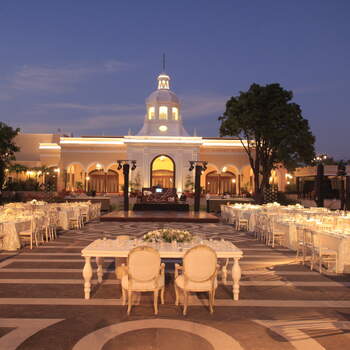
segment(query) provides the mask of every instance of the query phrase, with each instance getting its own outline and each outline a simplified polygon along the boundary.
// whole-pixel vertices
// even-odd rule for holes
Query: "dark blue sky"
[[[336,158],[350,159],[349,113],[350,49],[350,0],[240,1],[169,1],[63,0],[58,1],[38,0],[25,1],[1,0],[0,6],[0,119],[27,132],[55,132],[59,128],[75,135],[125,135],[130,127],[134,134],[141,128],[145,112],[144,100],[156,87],[156,77],[161,69],[161,56],[164,51],[167,56],[167,71],[172,78],[171,87],[181,97],[183,108],[182,113],[185,126],[191,134],[196,127],[198,136],[217,136],[219,124],[216,118],[223,112],[225,101],[254,82],[261,84],[276,82],[295,93],[295,102],[299,103],[317,139],[317,151],[326,152]]]

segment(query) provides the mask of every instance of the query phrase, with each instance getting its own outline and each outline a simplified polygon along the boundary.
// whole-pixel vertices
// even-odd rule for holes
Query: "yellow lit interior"
[[[178,120],[178,108],[176,107],[172,107],[172,116],[173,120]]]
[[[153,107],[149,107],[148,112],[148,119],[150,120],[155,119],[155,108]]]
[[[152,166],[152,170],[165,170],[174,171],[174,165],[172,161],[169,157],[165,156],[159,156],[153,161]]]
[[[167,120],[168,108],[167,106],[160,106],[159,109],[159,119],[162,120]]]

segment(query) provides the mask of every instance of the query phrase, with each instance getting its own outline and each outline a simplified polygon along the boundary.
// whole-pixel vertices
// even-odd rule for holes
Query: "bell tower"
[[[170,90],[170,76],[163,71],[157,78],[157,88],[146,100],[146,113],[143,127],[137,135],[142,136],[189,136],[182,124],[181,106],[178,98],[175,93]],[[163,70],[164,68],[164,57],[163,60]]]

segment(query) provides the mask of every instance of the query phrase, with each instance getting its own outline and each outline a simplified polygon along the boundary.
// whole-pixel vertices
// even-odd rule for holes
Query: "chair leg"
[[[335,272],[338,273],[338,258],[336,254],[335,257]]]
[[[177,285],[176,287],[176,283],[174,284],[175,292],[175,298],[176,296],[175,300],[175,304],[176,306],[179,305],[179,291]]]
[[[132,305],[132,291],[129,290],[128,293],[128,305],[127,314],[130,315],[130,313]]]
[[[156,316],[158,313],[158,295],[159,291],[157,288],[154,292],[154,312]]]
[[[213,291],[210,291],[208,292],[209,296],[209,306],[210,312],[212,315],[213,311],[213,304],[212,306],[213,298]]]
[[[187,314],[188,300],[188,292],[184,290],[184,304],[183,315],[186,315]]]
[[[161,290],[160,296],[161,298],[161,304],[164,304],[164,296],[165,288],[164,286]]]
[[[122,304],[125,305],[126,305],[127,299],[126,301],[127,297],[127,294],[125,289],[123,287],[122,289]]]

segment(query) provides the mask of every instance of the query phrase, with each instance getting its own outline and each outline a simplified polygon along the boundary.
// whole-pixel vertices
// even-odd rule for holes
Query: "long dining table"
[[[232,286],[233,300],[239,300],[239,293],[241,274],[241,270],[239,262],[243,255],[243,251],[230,242],[223,240],[204,240],[196,239],[192,242],[175,244],[173,243],[160,242],[156,243],[146,242],[138,239],[121,241],[117,239],[97,239],[91,243],[81,251],[82,256],[85,260],[83,271],[84,285],[84,291],[85,299],[90,299],[91,281],[93,274],[92,263],[92,258],[96,259],[98,283],[102,283],[103,277],[103,258],[126,258],[130,250],[140,245],[145,245],[153,247],[158,250],[161,258],[168,259],[182,259],[186,251],[197,244],[205,244],[216,250],[217,258],[226,260],[222,267],[222,280],[225,285],[227,282],[227,268],[231,258],[233,262],[231,271],[233,283]]]

